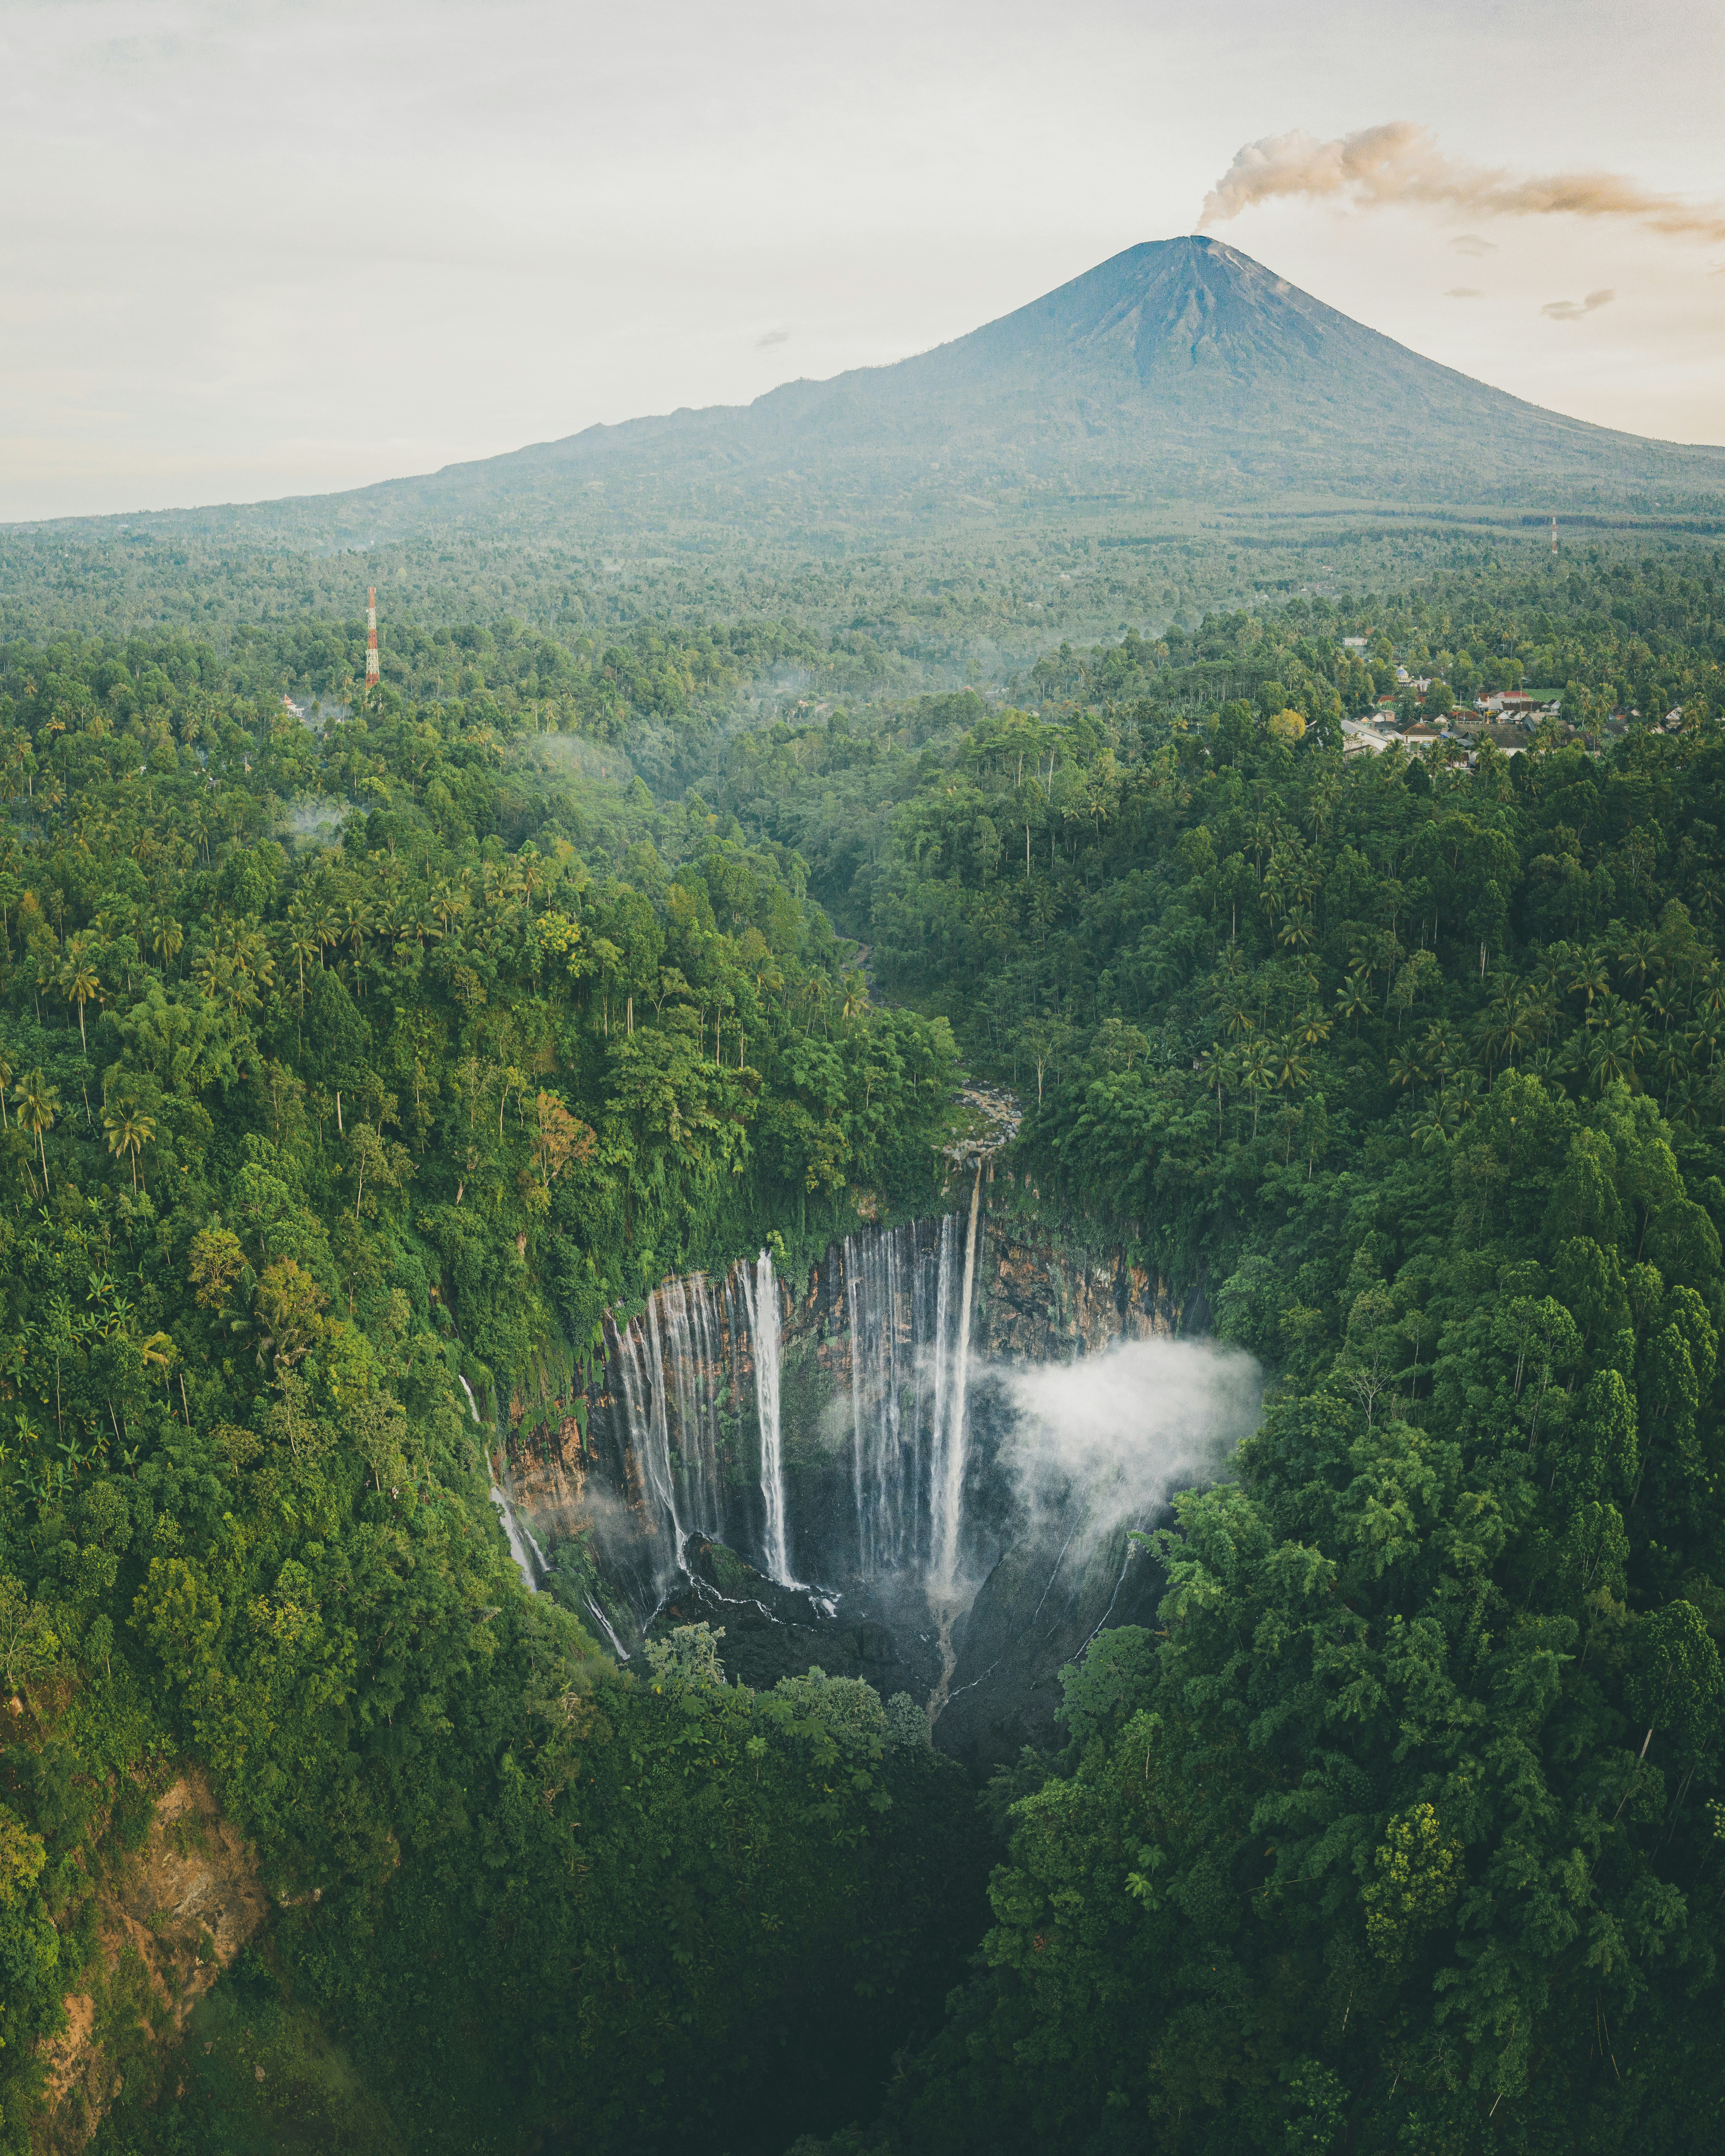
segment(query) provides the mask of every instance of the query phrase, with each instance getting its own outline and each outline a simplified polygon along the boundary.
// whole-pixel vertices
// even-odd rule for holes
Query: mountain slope
[[[1192,236],[1133,247],[1036,301],[948,344],[896,364],[783,385],[747,406],[678,410],[344,495],[186,516],[177,522],[289,537],[297,528],[383,537],[445,523],[612,527],[751,516],[858,522],[1070,500],[1254,501],[1295,495],[1328,501],[1496,503],[1563,509],[1661,497],[1666,506],[1715,506],[1725,495],[1725,450],[1654,442],[1553,414],[1426,359],[1320,302],[1230,246]]]

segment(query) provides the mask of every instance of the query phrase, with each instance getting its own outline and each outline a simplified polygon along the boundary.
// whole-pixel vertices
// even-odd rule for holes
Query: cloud
[[[1483,297],[1484,294],[1480,289],[1464,286],[1457,286],[1448,290],[1445,295],[1454,299],[1476,299]]]
[[[1202,222],[1224,221],[1254,206],[1280,198],[1342,198],[1361,208],[1409,203],[1484,216],[1575,216],[1630,221],[1670,236],[1725,243],[1725,208],[1693,204],[1675,196],[1654,192],[1624,176],[1587,172],[1517,178],[1505,171],[1449,157],[1440,150],[1432,129],[1399,120],[1324,142],[1300,131],[1242,146],[1229,170],[1204,200]]]
[[[1578,320],[1612,302],[1615,296],[1613,289],[1606,288],[1590,293],[1579,303],[1566,300],[1547,303],[1540,310],[1542,316],[1553,321],[1567,321]]]
[[[1479,257],[1498,251],[1496,244],[1476,234],[1460,234],[1450,240],[1451,252],[1471,257]]]
[[[768,330],[756,340],[756,350],[765,349],[785,344],[789,341],[792,333],[788,328],[780,327]]]

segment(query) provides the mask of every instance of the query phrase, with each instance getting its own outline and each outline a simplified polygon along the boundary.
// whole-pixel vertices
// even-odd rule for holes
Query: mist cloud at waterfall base
[[[1152,1625],[1165,1586],[1162,1566],[1129,1532],[1166,1523],[1170,1502],[1181,1490],[1228,1478],[1237,1445],[1258,1422],[1266,1378],[1250,1355],[1209,1342],[1153,1339],[1117,1342],[1098,1354],[1035,1366],[990,1363],[971,1388],[976,1445],[967,1481],[966,1568],[974,1597],[952,1630],[956,1660],[936,1729],[936,1743],[979,1774],[1029,1746],[1056,1749],[1063,1743],[1062,1672],[1081,1660],[1090,1642],[1107,1625]]]
[[[1178,1489],[1223,1476],[1234,1450],[1259,1419],[1265,1382],[1261,1368],[1250,1353],[1213,1342],[1156,1339],[1116,1343],[1102,1353],[1067,1364],[993,1368],[988,1378],[1011,1412],[999,1455],[1021,1512],[1018,1532],[1032,1539],[1057,1529],[1073,1544],[1073,1556],[1124,1526],[1143,1527],[1158,1518]]]

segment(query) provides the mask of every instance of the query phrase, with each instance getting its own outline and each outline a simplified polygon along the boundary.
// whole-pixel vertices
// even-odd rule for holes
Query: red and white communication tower
[[[368,690],[377,686],[380,681],[380,673],[375,588],[368,588],[367,659],[366,663],[366,686]]]

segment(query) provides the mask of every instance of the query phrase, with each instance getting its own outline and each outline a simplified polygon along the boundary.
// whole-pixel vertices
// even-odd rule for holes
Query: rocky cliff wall
[[[66,1997],[67,2030],[40,2046],[48,2076],[46,2097],[33,2139],[38,2156],[69,2156],[90,2141],[123,2082],[122,2062],[140,2046],[177,2042],[192,2010],[264,1923],[270,1910],[254,1851],[218,1809],[202,1768],[179,1774],[157,1798],[141,1848],[116,1860],[96,1885],[97,1945],[78,1991]]]

